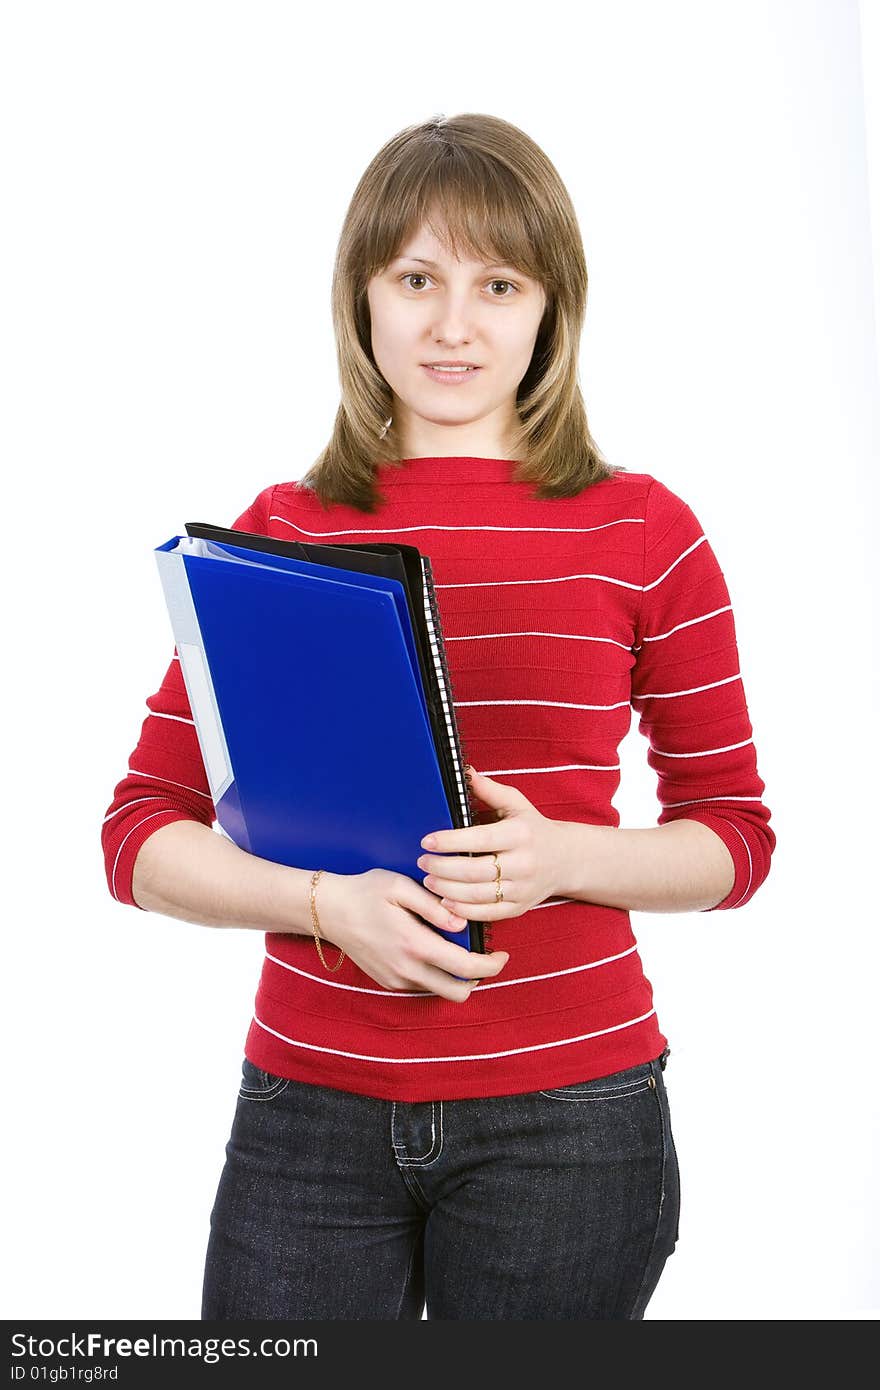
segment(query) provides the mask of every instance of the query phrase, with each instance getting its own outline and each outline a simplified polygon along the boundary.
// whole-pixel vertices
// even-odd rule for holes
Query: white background
[[[656,1320],[877,1317],[878,1165],[877,663],[878,385],[870,225],[878,226],[878,84],[868,84],[868,163],[863,78],[878,55],[878,9],[846,0],[562,4],[477,4],[452,12],[389,2],[347,11],[289,3],[33,3],[4,5],[0,38],[2,149],[2,444],[6,493],[4,1000],[6,1087],[4,1316],[24,1318],[198,1318],[204,1251],[263,951],[261,933],[213,930],[119,905],[108,894],[99,841],[102,820],[173,648],[152,548],[197,519],[228,525],[265,485],[302,476],[328,438],[339,395],[328,294],[337,238],[355,183],[379,146],[407,123],[473,109],[502,116],[526,130],[546,151],[572,192],[591,278],[580,378],[592,431],[609,460],[657,476],[692,505],[723,567],[733,599],[745,689],[777,845],[769,878],[747,908],[714,914],[632,914],[671,1058],[666,1075],[682,1174],[681,1239],[647,1312]],[[654,825],[660,807],[636,721],[622,749],[621,825]]]

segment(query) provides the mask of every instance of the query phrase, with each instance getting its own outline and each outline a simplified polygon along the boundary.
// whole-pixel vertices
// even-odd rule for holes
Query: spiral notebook
[[[377,866],[404,873],[421,883],[420,840],[429,830],[466,827],[475,823],[429,556],[412,546],[391,543],[336,545],[280,539],[188,521],[185,536],[175,536],[154,550],[219,827],[243,849],[276,862],[352,875]],[[461,933],[432,928],[468,950],[485,951],[484,923],[471,920]]]

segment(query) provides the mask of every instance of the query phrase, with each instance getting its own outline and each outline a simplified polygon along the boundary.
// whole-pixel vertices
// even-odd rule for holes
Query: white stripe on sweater
[[[689,620],[682,621],[664,633],[643,637],[643,643],[665,640],[673,635],[678,631],[687,627],[695,625],[708,620],[725,612],[732,611],[732,606],[728,604],[723,607]],[[632,650],[640,650],[640,647]]]
[[[162,718],[173,720],[187,724],[194,725],[194,719],[167,713],[163,713],[152,709],[147,704],[147,709],[152,716]]]
[[[507,767],[482,771],[482,775],[492,777],[511,774],[520,774],[558,772],[570,770],[615,771],[620,770],[621,765],[617,763],[612,765],[582,764],[555,765],[528,767]]]
[[[534,705],[544,707],[569,708],[591,710],[610,710],[629,706],[630,700],[621,700],[608,705],[571,702],[561,702],[527,699],[511,699],[503,700],[452,701],[455,707],[503,705]]]
[[[734,744],[691,752],[669,752],[652,745],[652,753],[671,758],[695,758],[719,754],[731,751],[751,745],[754,741],[750,738]]]
[[[495,580],[455,583],[435,584],[435,589],[439,590],[484,587],[490,588],[544,584],[555,584],[583,579],[591,579],[642,592],[644,586],[604,574],[588,572],[577,572],[559,576],[536,578],[522,578],[507,580]]]
[[[726,821],[725,824],[730,825],[740,837],[742,841],[747,855],[749,867],[749,874],[746,886],[739,898],[731,906],[737,908],[746,896],[750,887],[753,876],[753,863],[748,844],[744,836],[734,822]]]
[[[292,1046],[348,1058],[373,1062],[402,1064],[443,1063],[491,1059],[550,1049],[583,1041],[636,1025],[651,1017],[657,1011],[653,1008],[641,1016],[610,1027],[579,1035],[550,1042],[493,1052],[426,1057],[397,1057],[360,1054],[344,1050],[321,1046],[290,1038],[267,1025],[254,1012],[253,1019],[260,1028]]]
[[[681,806],[700,804],[704,802],[717,801],[751,801],[762,805],[762,798],[758,796],[723,795],[721,796],[710,796],[698,798],[671,803],[661,803],[661,806],[665,809]]]
[[[742,679],[739,672],[734,675],[717,681],[698,686],[675,691],[658,693],[652,692],[641,694],[633,694],[631,699],[665,699],[688,695],[719,687]]]
[[[706,536],[702,535],[696,540],[679,555],[659,577],[644,586],[645,593],[659,584],[691,553],[699,546],[706,542]]]
[[[627,580],[620,580],[612,574],[559,574],[539,580],[477,580],[461,584],[434,584],[435,589],[486,589],[505,588],[511,584],[566,584],[571,580],[600,580],[605,584],[616,584],[625,589],[638,589],[642,594],[662,583],[681,562],[706,539],[704,534],[698,540],[688,546],[657,580],[652,580],[650,584],[632,584]]]
[[[334,981],[294,966],[266,951],[265,958],[300,976],[331,988],[389,998],[414,998],[439,997],[432,991],[392,991],[352,985]],[[478,987],[481,992],[490,988],[501,988],[540,981],[581,972],[614,962],[635,952],[639,948],[635,945],[614,955],[584,964],[547,973],[513,979],[483,982]],[[535,911],[546,904],[541,904],[530,911]]]
[[[181,808],[166,807],[162,810],[151,813],[143,818],[127,832],[122,841],[115,857],[111,878],[111,890],[117,901],[121,901],[116,891],[115,878],[118,861],[127,840],[133,833],[149,820],[157,816],[167,814],[172,810],[179,814],[183,814]]]
[[[464,531],[484,531],[544,533],[566,533],[583,534],[605,529],[611,526],[634,523],[644,525],[644,517],[627,517],[615,519],[609,522],[585,527],[513,526],[495,525],[474,525],[418,524],[399,527],[369,528],[348,528],[326,531],[311,531],[277,514],[270,514],[269,519],[279,521],[304,535],[321,538],[329,536],[356,535],[362,537],[370,535],[398,534],[427,530],[455,532]]]
[[[479,633],[453,637],[445,635],[444,640],[446,644],[456,641],[471,641],[501,638],[517,638],[527,636],[537,636],[555,638],[565,640],[580,640],[611,644],[617,646],[626,651],[634,650],[630,645],[610,638],[591,635],[544,631],[525,630],[523,631]]]

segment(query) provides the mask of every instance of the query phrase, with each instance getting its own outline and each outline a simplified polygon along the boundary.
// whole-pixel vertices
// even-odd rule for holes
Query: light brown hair
[[[515,266],[543,286],[547,300],[530,365],[518,389],[514,480],[533,483],[539,498],[565,497],[625,469],[605,461],[591,435],[577,378],[579,345],[586,305],[588,279],[583,244],[570,196],[551,161],[523,131],[498,117],[479,113],[465,113],[405,127],[379,150],[359,180],[345,217],[337,250],[331,297],[342,396],[331,438],[302,481],[327,504],[338,501],[372,513],[383,500],[374,478],[377,463],[399,463],[403,453],[392,418],[392,391],[377,368],[372,351],[367,286],[400,252],[407,239],[427,223],[458,259],[461,252]]]

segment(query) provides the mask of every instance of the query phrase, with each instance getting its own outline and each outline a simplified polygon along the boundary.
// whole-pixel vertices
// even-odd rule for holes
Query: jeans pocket
[[[241,1079],[238,1096],[243,1100],[262,1102],[270,1100],[281,1094],[289,1085],[289,1078],[280,1077],[256,1066],[246,1056],[242,1058],[241,1071]]]
[[[656,1087],[653,1065],[650,1061],[611,1074],[590,1080],[570,1083],[559,1087],[542,1090],[537,1094],[552,1100],[570,1102],[606,1101],[628,1097]]]

